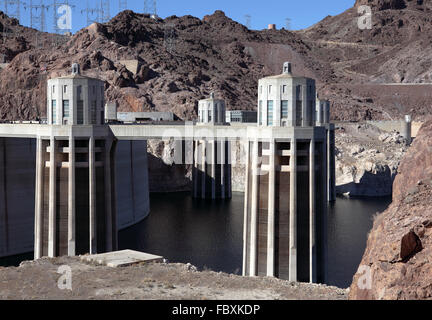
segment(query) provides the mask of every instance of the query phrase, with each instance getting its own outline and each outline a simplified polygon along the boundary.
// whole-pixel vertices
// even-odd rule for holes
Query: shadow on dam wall
[[[36,139],[0,138],[0,257],[15,255],[32,252],[34,248],[34,224]],[[150,213],[148,174],[147,141],[118,141],[116,156],[116,181],[118,228],[123,229],[144,219]]]
[[[192,191],[192,165],[176,164],[166,164],[161,158],[157,157],[150,153],[148,153],[148,164],[149,172],[148,170],[149,178],[148,176],[150,192],[160,193],[169,192],[175,192]]]

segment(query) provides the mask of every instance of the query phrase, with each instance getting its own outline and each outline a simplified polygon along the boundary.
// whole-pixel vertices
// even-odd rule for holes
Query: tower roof
[[[71,70],[71,74],[64,76],[53,78],[54,79],[79,79],[96,80],[103,81],[102,79],[85,76],[80,73],[80,68],[79,64],[73,62]]]
[[[283,69],[282,74],[270,76],[268,76],[261,79],[308,79],[308,77],[300,76],[294,76],[292,73],[291,63],[289,62],[285,62],[283,65]]]

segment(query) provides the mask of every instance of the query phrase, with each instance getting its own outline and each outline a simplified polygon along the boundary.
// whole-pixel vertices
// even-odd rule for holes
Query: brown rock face
[[[422,250],[422,245],[421,241],[419,237],[414,231],[410,231],[409,233],[402,237],[401,244],[400,258],[402,262],[408,262],[409,259]]]
[[[368,238],[367,247],[357,273],[354,277],[350,292],[350,299],[432,299],[432,236],[432,120],[423,126],[413,144],[402,161],[399,173],[394,182],[393,202],[385,212],[376,217],[373,228]]]
[[[280,73],[283,61],[292,61],[294,74],[303,75],[317,79],[320,96],[332,102],[332,118],[338,120],[398,119],[409,113],[417,120],[423,120],[431,115],[432,86],[423,83],[432,83],[432,19],[430,2],[410,0],[358,0],[355,5],[370,4],[373,11],[372,30],[360,30],[356,24],[359,16],[356,6],[335,17],[328,17],[310,28],[298,31],[276,30],[250,30],[218,11],[201,19],[190,16],[153,19],[146,15],[124,11],[105,24],[94,24],[78,32],[65,43],[56,46],[53,35],[20,26],[17,21],[0,14],[0,41],[4,40],[2,30],[7,30],[5,44],[0,49],[0,54],[10,65],[0,72],[0,119],[29,120],[45,115],[45,84],[47,78],[68,73],[72,61],[80,63],[85,74],[106,80],[106,100],[118,101],[120,111],[173,111],[180,119],[196,119],[197,101],[213,91],[227,102],[228,109],[256,110],[257,80],[265,76]],[[122,64],[123,60],[138,60],[138,69],[132,73]],[[400,85],[388,86],[388,82]]]
[[[363,5],[368,5],[372,7],[372,6],[378,8],[378,10],[397,9],[403,9],[407,7],[406,5],[406,1],[404,0],[356,0],[355,7],[357,7]]]

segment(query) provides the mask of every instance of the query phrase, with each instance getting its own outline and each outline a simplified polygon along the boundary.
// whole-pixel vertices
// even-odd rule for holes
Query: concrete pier
[[[89,127],[83,130],[79,127],[69,126],[68,130],[61,131],[53,126],[50,139],[42,137],[37,137],[36,164],[35,223],[35,258],[46,256],[53,257],[61,255],[91,254],[109,251],[116,247],[115,230],[116,210],[112,195],[113,173],[113,139],[107,127],[101,126],[97,128]],[[61,135],[65,133],[69,136]]]
[[[309,175],[309,238],[309,283],[317,283],[317,268],[316,245],[316,198],[315,173],[316,175],[315,169],[316,165],[315,158],[315,139],[311,139],[310,143],[309,158],[309,168],[310,166]]]
[[[250,141],[247,147],[247,171],[244,216],[243,276],[268,276],[289,280],[315,283],[325,281],[325,251],[326,235],[324,231],[326,225],[327,191],[327,156],[323,149],[327,149],[327,138],[325,128],[318,127],[308,129],[296,128],[293,139],[278,139]],[[305,129],[310,135],[310,139],[305,139]]]
[[[295,137],[292,137],[290,144],[290,157],[289,161],[290,183],[289,220],[289,275],[288,279],[291,281],[297,281],[297,142]]]
[[[224,140],[210,139],[212,140],[196,140],[193,144],[194,148],[193,181],[193,189],[192,194],[194,198],[207,199],[228,199],[232,197],[231,188],[231,164],[229,148],[230,148],[230,141]]]
[[[0,257],[34,252],[34,257],[47,256],[47,243],[45,243],[45,254],[42,254],[43,245],[41,241],[47,241],[46,233],[48,229],[47,202],[43,199],[48,197],[49,169],[46,165],[49,160],[49,149],[51,130],[50,126],[34,124],[31,130],[33,138],[0,137]],[[112,237],[114,246],[117,242],[116,237],[117,231],[138,223],[149,214],[147,146],[145,141],[123,141],[117,142],[113,136],[112,145],[107,142],[106,149],[111,151],[111,170],[106,171],[112,175],[111,184],[112,196],[110,201],[108,192],[106,201],[111,203],[119,214],[116,219],[109,219],[109,210],[106,211],[107,231],[112,220],[112,232],[107,234],[108,239]],[[69,204],[79,205],[77,201],[73,202],[74,194],[78,192],[77,187],[72,187],[72,191],[68,191],[74,180],[67,179],[72,168],[76,173],[75,183],[83,179],[88,181],[88,175],[82,174],[82,162],[86,155],[83,151],[79,137],[74,134],[75,154],[78,163],[74,166],[68,167],[69,155],[74,153],[69,150],[67,141],[70,137],[72,125],[62,129],[58,126],[55,133],[59,135],[57,173],[59,184],[57,189],[61,191],[60,195],[67,194],[71,195],[66,199],[62,200],[57,206],[63,220],[57,219],[57,224],[63,231],[62,236],[65,255],[77,255],[73,251],[76,247],[75,239],[79,236],[79,226],[81,206],[75,212],[75,223],[72,214],[73,210],[69,211]],[[27,125],[18,125],[6,124],[6,132],[24,129]],[[101,149],[96,146],[96,167],[98,171],[98,157],[105,157],[109,160],[109,151],[104,156]],[[106,208],[110,209],[107,203]]]
[[[73,257],[76,253],[76,236],[75,238],[76,231],[75,229],[76,219],[75,190],[75,181],[76,177],[75,172],[76,172],[75,167],[75,141],[71,131],[71,135],[69,137],[69,149],[68,158],[69,162],[68,173],[68,231],[68,255]]]
[[[266,130],[266,134],[259,137],[249,137],[246,187],[244,221],[244,262],[243,275],[248,276],[264,276],[275,277],[295,282],[324,282],[326,277],[327,244],[327,203],[335,198],[334,187],[334,126],[330,124],[329,101],[316,102],[315,81],[309,78],[292,76],[291,66],[288,61],[284,65],[282,74],[259,79],[258,90],[258,105],[259,121],[258,126]]]

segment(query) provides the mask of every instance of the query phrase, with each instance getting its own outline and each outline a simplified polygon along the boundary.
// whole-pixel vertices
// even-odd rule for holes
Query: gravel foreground
[[[45,258],[35,261],[25,261],[18,267],[0,268],[0,299],[5,300],[17,299],[56,300],[82,299],[105,300],[242,300],[347,300],[348,289],[343,289],[321,285],[297,283],[268,278],[247,278],[235,275],[208,271],[198,272],[196,268],[189,264],[163,264],[149,263],[120,268],[112,268],[84,263],[77,257],[62,257],[53,259]],[[72,290],[59,288],[65,287],[67,274],[66,270],[71,270],[71,282]]]

